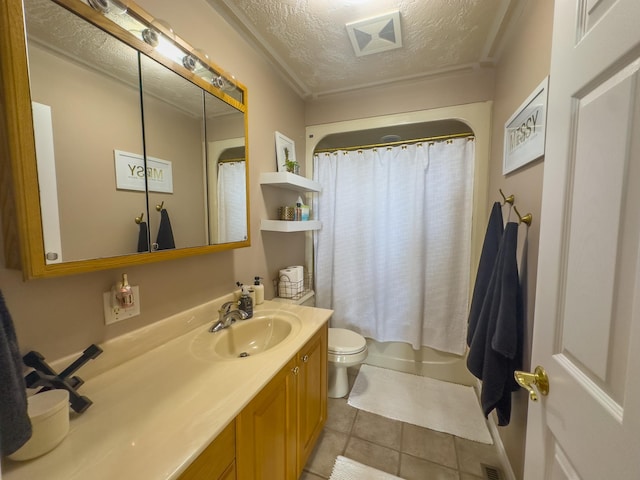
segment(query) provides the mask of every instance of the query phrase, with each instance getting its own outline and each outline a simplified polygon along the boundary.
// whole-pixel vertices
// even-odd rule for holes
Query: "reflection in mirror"
[[[152,16],[133,2],[127,2],[127,12],[100,12],[81,0],[4,0],[11,15],[0,15],[0,28],[8,42],[0,42],[0,51],[6,67],[0,71],[2,102],[8,115],[1,132],[9,152],[8,176],[18,215],[2,215],[6,264],[12,268],[22,268],[26,278],[50,277],[209,253],[248,246],[247,169],[227,185],[226,169],[218,176],[218,152],[211,161],[205,155],[233,138],[236,146],[246,145],[246,88],[178,36],[170,37],[172,56],[144,41],[144,31],[158,27]],[[157,242],[162,214],[155,205],[163,205],[170,219],[173,244]],[[17,21],[19,8],[23,8],[25,25]],[[197,62],[184,62],[193,55]],[[150,252],[156,242],[159,252]],[[142,93],[141,81],[149,91]],[[246,157],[242,151],[233,158]],[[230,217],[239,214],[239,223]]]
[[[49,0],[30,0],[24,3],[28,46],[28,56],[31,93],[34,104],[34,124],[47,263],[53,263],[115,256],[133,253],[137,250],[137,227],[133,219],[146,209],[145,191],[118,191],[114,179],[114,150],[142,152],[142,123],[141,119],[137,51]]]
[[[206,203],[203,90],[197,86],[145,55],[141,55],[141,81],[143,97],[144,130],[149,206],[149,229],[152,250],[192,247],[208,245],[206,222]],[[156,205],[164,205],[160,212],[156,209]]]
[[[205,105],[209,210],[209,233],[212,243],[225,243],[248,240],[247,216],[247,205],[245,135],[244,114],[209,93],[205,93]]]

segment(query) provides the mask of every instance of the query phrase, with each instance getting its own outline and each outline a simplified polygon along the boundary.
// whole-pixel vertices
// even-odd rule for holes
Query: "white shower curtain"
[[[237,162],[226,162],[218,164],[218,181],[217,185],[218,201],[218,234],[217,243],[223,243],[246,240],[247,236],[246,213],[246,182],[245,161]]]
[[[460,355],[464,353],[469,287],[472,187],[473,183],[474,141],[465,138],[446,142],[317,155],[314,159],[314,178],[323,186],[314,203],[315,213],[323,227],[314,235],[317,306],[334,309],[332,326],[351,329],[379,341],[397,341],[409,343],[416,349],[425,346]]]

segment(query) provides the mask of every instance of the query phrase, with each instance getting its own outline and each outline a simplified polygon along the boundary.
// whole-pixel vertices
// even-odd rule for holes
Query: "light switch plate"
[[[104,307],[104,312],[105,324],[109,325],[135,316],[140,315],[140,303],[139,286],[131,286],[134,298],[134,305],[131,307],[126,309],[119,306],[115,296],[115,291],[103,292]]]

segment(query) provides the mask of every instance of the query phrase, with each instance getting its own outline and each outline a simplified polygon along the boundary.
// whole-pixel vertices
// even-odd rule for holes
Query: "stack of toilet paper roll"
[[[303,266],[290,266],[283,269],[279,270],[278,296],[284,298],[292,298],[303,293],[304,289],[304,271]]]

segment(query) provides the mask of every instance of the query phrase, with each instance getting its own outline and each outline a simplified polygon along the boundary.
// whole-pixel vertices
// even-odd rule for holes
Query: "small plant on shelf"
[[[287,172],[298,174],[299,172],[299,165],[297,161],[293,160],[289,160],[289,150],[286,146],[284,149],[285,159],[284,166]]]

